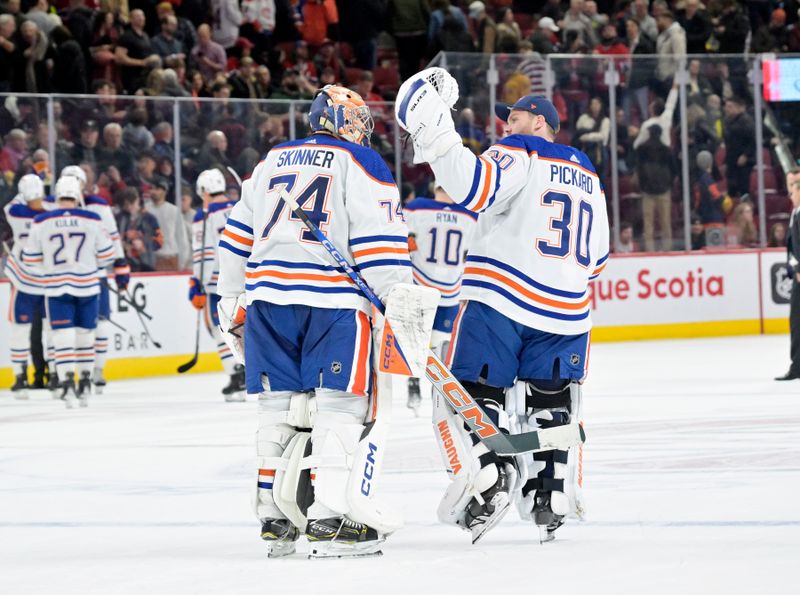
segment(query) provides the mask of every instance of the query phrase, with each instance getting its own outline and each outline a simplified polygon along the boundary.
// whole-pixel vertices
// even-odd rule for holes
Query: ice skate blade
[[[65,397],[61,399],[64,401],[64,402],[67,409],[71,409],[75,408],[75,403],[76,399],[73,397]]]
[[[29,400],[29,395],[27,391],[15,391],[14,394],[14,399],[17,400]]]
[[[88,399],[84,398],[79,398],[78,400],[80,408],[84,408],[88,407]]]
[[[236,393],[225,395],[224,398],[226,402],[245,402],[246,398],[245,393],[241,392],[240,393]]]
[[[294,554],[296,551],[296,543],[293,541],[285,542],[287,541],[276,541],[268,544],[268,558],[282,558]]]
[[[381,547],[386,538],[382,537],[377,540],[366,543],[358,543],[352,544],[341,543],[334,541],[316,542],[310,543],[308,558],[313,559],[338,558],[354,558],[375,557],[383,555]]]
[[[97,395],[102,395],[103,393],[104,385],[96,385],[98,384],[94,385],[94,393]]]
[[[540,544],[545,544],[543,543],[551,542],[555,540],[555,533],[548,531],[546,526],[538,526],[539,532],[539,538]]]
[[[472,536],[472,544],[474,544],[478,541],[491,529],[501,521],[510,508],[510,502],[506,493],[496,494],[496,497],[502,495],[505,501],[501,503],[495,503],[495,511],[485,522],[475,526],[470,529]]]

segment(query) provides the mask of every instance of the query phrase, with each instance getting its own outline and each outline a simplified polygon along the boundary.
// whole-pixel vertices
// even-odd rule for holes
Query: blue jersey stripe
[[[258,487],[262,489],[270,489],[270,491],[273,487],[273,483],[262,482],[258,482]]]
[[[351,287],[321,287],[309,285],[282,285],[266,281],[259,282],[245,285],[246,291],[252,291],[261,287],[283,291],[304,291],[314,293],[331,294],[342,293],[355,294],[360,295],[360,291]]]
[[[465,199],[457,203],[464,208],[472,201],[477,191],[479,184],[481,176],[482,164],[480,160],[476,158],[476,164],[473,178],[472,185],[468,194]]]
[[[253,236],[253,229],[250,227],[231,218],[228,218],[227,223],[229,225],[247,233]]]
[[[242,250],[233,246],[227,242],[222,239],[219,243],[219,247],[224,248],[237,255],[244,258],[249,258],[251,252]]]
[[[387,259],[382,259],[356,265],[352,268],[359,271],[378,266],[402,266],[406,267],[411,266],[410,261],[403,260]]]
[[[437,280],[427,275],[420,269],[412,263],[412,268],[422,277],[426,280],[432,283],[440,285],[446,287],[454,287],[460,283],[460,279],[454,282],[450,283],[442,281]]]
[[[295,269],[309,269],[323,271],[332,271],[345,272],[340,267],[328,265],[323,265],[312,263],[301,263],[271,259],[258,262],[248,262],[246,266],[249,268],[258,268],[264,266],[277,266]]]
[[[598,259],[596,263],[595,267],[599,266],[609,258],[609,254],[606,254],[606,255]]]
[[[519,307],[535,314],[542,316],[559,320],[570,321],[578,321],[585,320],[589,315],[588,308],[584,313],[575,315],[563,314],[542,309],[534,306],[518,298],[505,289],[494,284],[470,279],[465,279],[463,285],[477,287],[493,291],[501,295]]]
[[[351,239],[349,243],[352,246],[366,243],[379,242],[390,242],[407,243],[408,239],[407,236],[378,235],[377,235],[375,236],[367,236]]]
[[[467,262],[479,262],[489,264],[506,271],[512,274],[533,287],[539,290],[556,296],[577,299],[583,298],[586,292],[572,292],[561,290],[547,286],[532,279],[509,265],[488,257],[473,255],[467,255]]]

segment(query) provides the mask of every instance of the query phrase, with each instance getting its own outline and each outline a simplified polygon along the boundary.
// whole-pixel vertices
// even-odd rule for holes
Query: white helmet
[[[201,172],[196,183],[196,191],[199,197],[202,197],[205,191],[212,195],[224,193],[226,189],[226,182],[222,173],[219,169],[213,168]]]
[[[71,165],[63,168],[61,172],[61,177],[69,176],[70,177],[76,178],[80,181],[81,189],[85,188],[87,183],[87,179],[85,171],[80,167],[76,165]]]
[[[78,205],[83,206],[83,194],[80,187],[80,182],[77,178],[70,175],[66,175],[59,178],[55,186],[55,198],[58,200],[63,198],[74,199]]]
[[[38,199],[43,199],[45,194],[43,181],[35,174],[26,174],[18,181],[18,191],[26,203]]]

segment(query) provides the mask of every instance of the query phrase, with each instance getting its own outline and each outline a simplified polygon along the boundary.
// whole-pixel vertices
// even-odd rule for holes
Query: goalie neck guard
[[[374,127],[374,123],[368,107],[359,94],[346,88],[335,85],[327,85],[318,91],[312,103],[308,116],[311,129],[315,132],[327,132],[349,141],[369,148],[369,139]]]

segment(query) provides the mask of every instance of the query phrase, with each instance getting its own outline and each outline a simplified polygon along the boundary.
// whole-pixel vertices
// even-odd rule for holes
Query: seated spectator
[[[2,150],[0,150],[0,174],[8,178],[10,176],[12,180],[20,164],[27,154],[27,137],[24,131],[19,129],[12,129],[6,136]]]
[[[227,62],[225,51],[221,45],[213,41],[211,37],[211,29],[206,23],[198,27],[197,33],[198,43],[191,51],[190,65],[201,73],[206,81],[212,81],[220,73],[224,73]]]
[[[731,223],[728,227],[728,245],[731,247],[739,247],[750,248],[758,246],[758,235],[754,220],[753,204],[745,200],[738,204],[733,210],[731,219]]]
[[[272,82],[271,73],[268,67],[264,65],[260,65],[255,70],[255,82],[258,94],[261,99],[271,99],[274,89]]]
[[[135,155],[150,149],[154,143],[154,139],[152,134],[147,127],[147,111],[143,108],[136,108],[131,111],[129,121],[123,129],[123,144]]]
[[[703,225],[725,223],[725,213],[723,208],[725,195],[712,175],[713,157],[709,151],[700,151],[697,155],[696,162],[700,174],[696,184],[696,191],[695,210]]]
[[[113,165],[109,165],[100,171],[97,178],[96,189],[98,195],[109,203],[118,208],[119,204],[114,202],[119,191],[127,187],[126,183],[123,179],[117,167]]]
[[[383,102],[385,101],[383,97],[373,91],[374,85],[374,78],[372,72],[363,70],[354,89],[369,106],[375,123],[375,131],[381,134],[386,133],[386,122],[391,120],[392,115],[387,112]]]
[[[156,218],[144,210],[138,193],[135,188],[129,187],[121,190],[116,194],[114,202],[120,206],[120,210],[117,216],[117,223],[125,254],[132,272],[146,272],[155,270],[155,253],[163,244],[162,233]]]
[[[513,11],[508,7],[504,7],[498,12],[497,35],[497,51],[500,53],[517,53],[522,37],[521,31],[518,24],[515,20]]]
[[[167,197],[171,202],[174,201],[174,158],[170,158],[162,156],[158,156],[156,160],[156,169],[155,174],[157,178],[161,180],[167,185],[166,194]]]
[[[157,158],[164,157],[174,161],[173,136],[173,130],[172,125],[168,122],[161,122],[152,128],[152,132],[154,143],[152,147],[152,151]]]
[[[252,58],[248,57],[243,57],[240,62],[238,69],[230,73],[228,77],[228,83],[231,88],[231,96],[235,98],[250,99],[256,99],[260,98],[259,91],[256,81],[254,62]]]
[[[161,20],[161,26],[160,33],[152,38],[152,48],[164,61],[170,58],[178,57],[186,59],[186,55],[183,43],[175,37],[177,31],[178,23],[177,19],[174,14],[166,14]]]
[[[180,80],[180,76],[178,72],[172,68],[165,68],[162,72],[162,90],[164,96],[173,97],[186,97],[188,94],[181,84]],[[183,66],[183,60],[179,59],[168,60],[169,63],[176,64],[179,69],[183,68],[182,74],[185,74],[185,69]]]
[[[287,69],[284,72],[280,87],[275,90],[272,98],[281,99],[307,100],[313,98],[316,88],[294,69]]]
[[[97,122],[93,120],[85,120],[80,127],[80,136],[70,152],[70,164],[77,164],[81,162],[86,162],[90,164],[95,171],[97,171],[100,154],[98,145],[99,135],[99,130]]]
[[[789,32],[786,26],[786,11],[782,8],[776,8],[771,14],[769,23],[760,25],[756,30],[751,41],[751,51],[755,53],[786,53],[789,49]]]
[[[161,60],[157,53],[153,50],[150,39],[145,30],[145,16],[143,10],[135,9],[130,12],[130,27],[121,36],[115,50],[115,58],[120,70],[120,75],[124,91],[128,94],[133,94],[144,83],[146,75],[148,69],[158,66]]]
[[[662,129],[656,123],[648,128],[649,138],[636,149],[637,174],[642,195],[643,229],[645,250],[652,253],[656,250],[655,235],[655,220],[657,211],[661,233],[661,251],[672,251],[672,225],[671,221],[672,203],[671,191],[674,179],[678,172],[676,161],[670,149],[661,140]]]
[[[598,6],[596,0],[584,0],[582,12],[589,20],[591,28],[596,38],[600,38],[600,34],[602,30],[609,22],[609,15],[599,12]]]
[[[196,168],[198,172],[206,169],[217,168],[225,173],[227,167],[231,165],[226,153],[228,146],[228,140],[224,133],[218,130],[214,130],[209,132],[206,138],[206,142],[201,150],[197,160]]]
[[[179,208],[167,200],[167,193],[169,189],[169,184],[165,179],[158,177],[151,188],[149,201],[144,202],[146,211],[155,217],[161,230],[162,244],[154,254],[154,268],[158,271],[179,271],[179,263],[185,262],[188,258],[189,250],[185,235],[185,231]]]
[[[139,155],[136,161],[136,169],[132,177],[127,181],[130,186],[135,187],[144,201],[149,200],[150,194],[150,190],[155,183],[156,179],[155,169],[156,167],[156,157],[149,151],[145,151]]]
[[[133,175],[133,155],[130,149],[122,145],[122,126],[114,122],[109,122],[103,129],[103,144],[98,152],[98,167],[100,172],[107,171],[109,167],[115,167],[122,177],[128,179]]]
[[[616,253],[631,253],[639,251],[634,241],[633,224],[624,221],[620,223],[619,242],[617,246]]]
[[[770,228],[768,236],[768,247],[785,248],[787,244],[787,227],[785,223],[781,222],[775,222]]]
[[[347,84],[346,69],[344,63],[336,55],[334,42],[328,39],[326,39],[313,58],[313,62],[317,72],[320,73],[327,67],[333,68],[335,75],[335,79],[341,84]]]
[[[322,71],[320,75],[320,87],[330,84],[337,84],[338,82],[334,68],[329,67],[325,67]]]
[[[568,32],[573,32],[577,34],[577,38],[581,44],[590,50],[594,48],[598,40],[591,21],[583,12],[584,0],[570,0],[569,8],[565,14],[560,25],[563,32],[565,45]]]
[[[314,63],[310,58],[308,44],[303,40],[298,40],[295,45],[292,55],[284,61],[283,66],[285,69],[292,68],[296,70],[310,82],[315,85],[318,81],[318,72]]]

